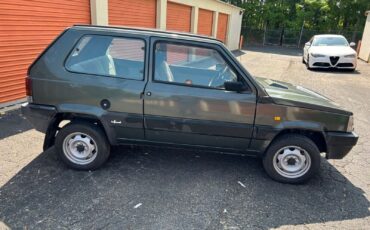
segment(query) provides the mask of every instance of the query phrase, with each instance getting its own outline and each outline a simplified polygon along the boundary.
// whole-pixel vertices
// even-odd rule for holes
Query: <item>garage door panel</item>
[[[27,68],[27,65],[22,65],[14,67],[9,67],[1,69],[0,70],[1,73],[0,78],[1,81],[4,80],[4,79],[9,81],[10,80],[17,79],[21,78],[24,79],[24,68]],[[16,77],[13,76],[16,75]]]
[[[26,14],[24,13],[16,13],[18,14],[13,14],[11,15],[7,14],[3,14],[2,17],[6,15],[8,16],[6,16],[10,23],[16,22],[19,20],[19,16],[21,15],[23,16]],[[30,16],[32,16],[32,21],[34,22],[43,23],[47,23],[49,22],[45,21],[45,14],[44,14],[41,16],[36,16],[31,13],[27,14]],[[53,22],[65,22],[66,20],[65,18],[61,17],[54,17],[55,13],[52,13],[49,15],[53,16]],[[71,17],[69,18],[73,20],[76,19],[82,19],[86,18],[82,15],[81,16],[77,15],[69,16]],[[0,24],[5,26],[9,24],[4,23],[6,22],[0,21]]]
[[[225,43],[226,41],[227,32],[228,28],[228,16],[227,14],[219,13],[218,20],[217,37],[217,38]]]
[[[14,101],[18,99],[20,99],[18,95],[21,94],[25,94],[25,90],[20,90],[22,91],[17,91],[16,93],[10,94],[4,94],[4,95],[3,97],[0,93],[0,101],[3,101],[5,104],[5,102]]]
[[[175,3],[171,2],[168,2],[167,5],[167,23],[166,21],[167,26],[167,30],[170,30],[184,32],[190,32],[191,28],[191,15],[192,7],[190,6]]]
[[[137,27],[156,28],[156,0],[142,0],[138,1],[126,0],[108,0],[109,20],[109,25],[117,25]]]
[[[0,83],[2,86],[3,82],[4,84],[8,83],[17,82],[21,84],[24,82],[24,77],[19,77],[21,78],[12,78],[14,79],[4,78],[5,79],[0,78]]]
[[[52,1],[48,0],[31,0],[33,1],[27,0],[2,0],[1,2],[6,4],[6,5],[10,7],[13,6],[27,6],[44,7],[48,7],[53,6],[61,8],[62,7],[72,6],[76,6],[77,8],[81,7],[81,3],[83,4],[86,2],[83,0],[71,0],[67,1],[55,0]],[[62,5],[59,3],[63,2]]]
[[[213,11],[211,11],[203,9],[199,9],[197,33],[201,35],[212,36],[213,14]]]
[[[0,69],[0,104],[25,97],[25,92],[24,79],[27,73],[27,68],[32,62],[45,48],[49,44],[67,27],[77,24],[90,24],[90,0],[73,0],[69,1],[61,0],[35,0],[31,1],[27,0],[2,0],[0,6]]]

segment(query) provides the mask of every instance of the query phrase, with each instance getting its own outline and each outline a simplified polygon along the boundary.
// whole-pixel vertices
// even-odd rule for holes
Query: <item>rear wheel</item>
[[[110,146],[105,134],[101,128],[96,125],[85,122],[72,122],[61,129],[58,134],[56,138],[55,144],[56,150],[58,154],[62,161],[72,168],[82,170],[93,170],[98,168],[108,159],[110,152]]]
[[[263,165],[268,175],[275,180],[280,182],[293,184],[305,182],[318,172],[320,165],[320,152],[315,143],[305,136],[290,134],[280,137],[274,141],[268,149],[263,159]]]

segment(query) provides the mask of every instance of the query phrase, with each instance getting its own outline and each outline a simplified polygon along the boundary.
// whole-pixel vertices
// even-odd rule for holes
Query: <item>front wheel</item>
[[[300,135],[289,134],[281,137],[274,141],[268,149],[263,159],[263,165],[268,175],[275,180],[280,182],[293,184],[302,183],[309,179],[319,171],[321,158],[319,150],[313,141],[304,136]]]
[[[103,130],[95,124],[91,124],[87,122],[72,122],[61,129],[58,133],[55,142],[56,151],[63,162],[73,169],[84,170],[93,170],[99,168],[108,158],[110,154],[110,146]]]
[[[308,70],[311,70],[310,64],[308,63],[310,63],[309,58],[309,56],[307,56],[306,66]]]

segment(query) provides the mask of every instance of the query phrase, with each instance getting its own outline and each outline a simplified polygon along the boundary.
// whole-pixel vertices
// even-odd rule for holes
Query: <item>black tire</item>
[[[110,145],[103,130],[98,126],[94,124],[87,122],[83,122],[79,121],[77,122],[72,122],[68,124],[59,131],[56,138],[55,143],[55,148],[57,153],[60,158],[65,164],[71,168],[79,170],[94,170],[99,168],[102,164],[106,162],[110,154]],[[74,133],[80,133],[85,134],[92,138],[91,140],[94,147],[96,146],[95,157],[90,157],[95,159],[85,164],[81,164],[74,162],[66,155],[68,155],[64,150],[63,146],[64,144],[64,140],[71,135],[73,136]],[[87,137],[82,135],[81,137]]]
[[[304,59],[304,56],[302,56],[302,63],[305,64],[306,63]]]
[[[309,57],[307,57],[307,61],[305,62],[306,64],[306,68],[309,70],[313,69],[309,66]]]
[[[305,182],[311,178],[319,171],[321,158],[319,149],[313,141],[306,137],[301,135],[292,134],[288,134],[277,138],[279,139],[274,140],[266,152],[263,158],[263,165],[265,170],[270,177],[276,181],[284,183],[297,184]],[[295,146],[301,148],[300,154],[305,151],[304,155],[307,154],[310,156],[305,158],[307,163],[310,159],[310,166],[305,169],[306,171],[302,170],[303,174],[298,176],[299,177],[292,178],[288,176],[285,176],[274,167],[274,161],[277,160],[274,155],[278,154],[277,156],[283,152],[279,151],[288,146]],[[281,172],[285,170],[280,169]]]

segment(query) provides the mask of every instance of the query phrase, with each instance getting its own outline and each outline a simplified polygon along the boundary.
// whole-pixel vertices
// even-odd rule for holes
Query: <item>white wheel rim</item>
[[[94,139],[88,135],[80,132],[70,133],[64,140],[63,143],[63,150],[64,154],[67,158],[69,160],[73,163],[80,165],[86,165],[94,161],[97,156],[98,152],[98,149],[96,143]]]
[[[274,155],[273,160],[273,164],[274,168],[277,172],[279,174],[284,177],[289,178],[298,178],[306,174],[309,170],[311,166],[311,158],[307,151],[297,146],[287,146],[278,150]]]

